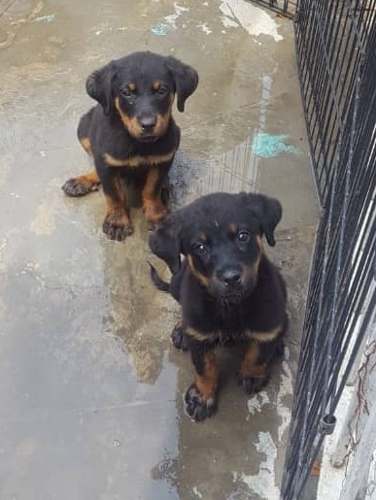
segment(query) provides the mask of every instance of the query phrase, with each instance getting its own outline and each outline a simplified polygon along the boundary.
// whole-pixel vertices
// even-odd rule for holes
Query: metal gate
[[[275,12],[280,13],[288,17],[292,17],[296,14],[297,2],[300,0],[255,0],[257,3],[267,7]]]
[[[299,0],[296,7],[295,20],[296,48],[300,82],[314,174],[322,210],[311,268],[300,356],[294,394],[294,400],[282,487],[282,500],[300,500],[315,459],[318,455],[325,435],[332,432],[336,421],[335,410],[368,327],[375,316],[376,298],[376,98],[376,0]],[[290,2],[285,2],[282,11],[288,11]],[[257,2],[270,5],[275,9],[276,2]]]
[[[335,424],[335,410],[367,329],[375,313],[376,299],[375,275],[376,221],[376,0],[300,0],[295,19],[297,55],[300,81],[314,173],[322,210],[311,269],[299,364],[294,394],[294,402],[282,489],[282,500],[300,500],[314,461],[320,450],[324,436],[332,432]]]

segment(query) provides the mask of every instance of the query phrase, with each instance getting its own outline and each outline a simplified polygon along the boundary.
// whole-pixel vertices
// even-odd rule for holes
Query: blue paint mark
[[[252,148],[253,152],[258,156],[265,158],[270,158],[278,155],[282,153],[299,154],[299,150],[294,146],[287,143],[288,135],[273,135],[265,133],[258,133],[253,137]]]
[[[52,22],[55,18],[55,14],[50,14],[52,15],[47,15],[36,17],[34,20],[34,22],[48,22],[46,23]]]
[[[171,26],[167,24],[163,23],[158,23],[151,28],[151,32],[156,35],[159,36],[167,36],[171,29]]]

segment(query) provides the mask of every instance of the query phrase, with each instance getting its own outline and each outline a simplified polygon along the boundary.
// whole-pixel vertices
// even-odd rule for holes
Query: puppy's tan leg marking
[[[205,401],[215,398],[215,394],[217,389],[218,381],[218,375],[219,373],[215,354],[212,350],[204,354],[204,367],[202,375],[197,375],[196,378],[195,383],[199,391],[203,397]]]
[[[160,179],[160,171],[156,168],[150,168],[148,171],[145,183],[142,192],[142,201],[144,213],[147,220],[153,224],[157,223],[163,219],[167,215],[168,211],[162,202],[159,193],[157,193],[157,185]]]

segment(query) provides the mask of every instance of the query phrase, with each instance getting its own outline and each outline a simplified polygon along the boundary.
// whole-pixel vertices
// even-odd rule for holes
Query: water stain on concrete
[[[238,473],[234,472],[234,481],[236,482],[240,481],[247,485],[248,489],[259,498],[264,500],[277,499],[280,497],[280,489],[275,484],[275,474],[274,465],[277,455],[276,445],[269,432],[260,432],[258,436],[258,441],[256,444],[256,448],[258,452],[264,455],[264,459],[260,463],[258,474],[252,475],[248,475],[244,473]]]
[[[243,0],[223,0],[220,5],[220,10],[224,15],[222,19],[223,25],[230,28],[241,27],[246,30],[249,34],[257,37],[261,35],[267,35],[273,37],[274,41],[278,42],[283,40],[283,36],[278,33],[278,27],[274,18],[267,12]]]

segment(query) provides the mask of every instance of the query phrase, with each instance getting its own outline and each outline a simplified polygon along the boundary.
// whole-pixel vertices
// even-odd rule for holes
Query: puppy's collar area
[[[235,331],[233,330],[221,330],[203,333],[191,327],[185,328],[185,334],[197,341],[202,342],[206,342],[223,345],[227,345],[237,341],[254,340],[261,343],[266,343],[274,341],[283,331],[283,326],[278,326],[268,331],[252,331],[247,329]]]
[[[250,339],[255,340],[262,343],[270,342],[276,339],[281,333],[283,329],[284,328],[280,325],[268,331],[250,331],[250,330],[246,332],[246,336]]]
[[[120,167],[137,168],[143,165],[152,167],[168,163],[174,158],[175,150],[169,153],[160,155],[134,155],[123,159],[114,157],[108,153],[103,154],[103,158],[107,165],[111,167]]]

